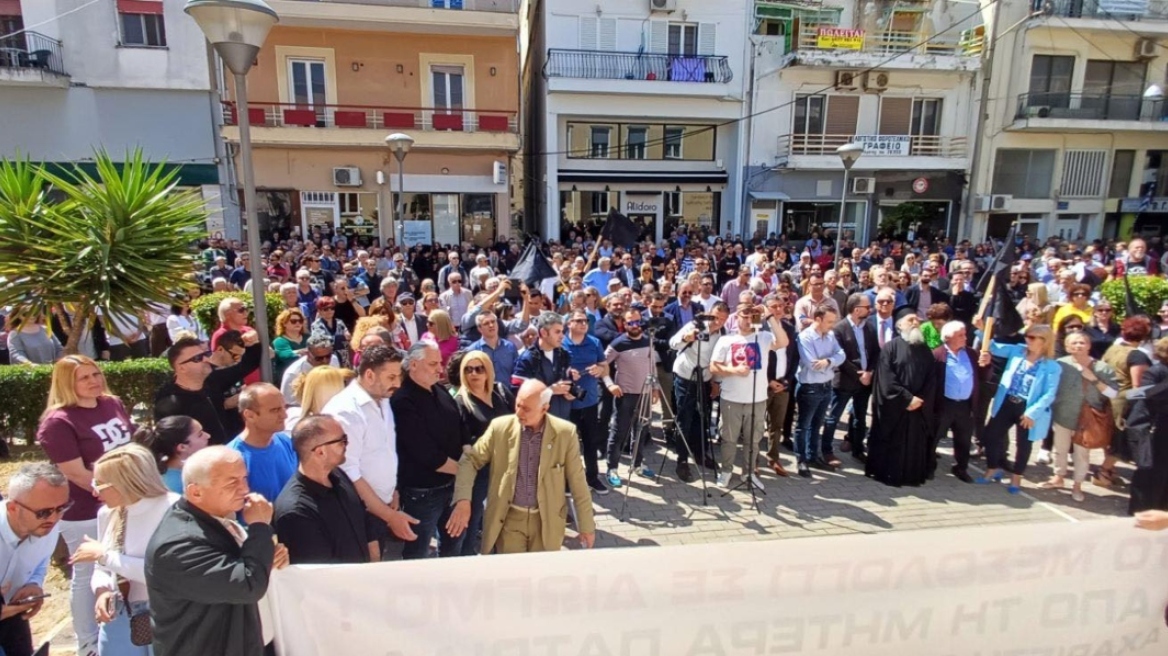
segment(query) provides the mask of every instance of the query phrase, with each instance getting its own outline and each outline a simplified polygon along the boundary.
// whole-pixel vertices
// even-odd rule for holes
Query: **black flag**
[[[523,280],[531,287],[536,287],[545,279],[558,276],[556,272],[542,252],[541,243],[537,238],[528,241],[518,261],[510,274],[510,278]]]
[[[1016,334],[1024,327],[1024,320],[1019,314],[1013,301],[1009,294],[1010,272],[1017,259],[1015,240],[1017,227],[1013,226],[989,273],[994,278],[994,289],[988,313],[994,320],[994,332],[1001,336]]]
[[[1141,308],[1136,301],[1130,286],[1126,266],[1123,266],[1123,279],[1125,290],[1125,319],[1130,317],[1147,315]]]
[[[614,246],[619,246],[628,249],[635,245],[640,234],[640,229],[626,216],[613,209],[611,209],[601,230],[599,239],[609,239]]]

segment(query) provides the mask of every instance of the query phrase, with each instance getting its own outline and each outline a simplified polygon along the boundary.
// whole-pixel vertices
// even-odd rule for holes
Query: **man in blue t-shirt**
[[[570,421],[575,424],[582,443],[581,450],[585,461],[587,481],[591,489],[601,495],[607,494],[609,490],[599,477],[598,464],[598,450],[607,443],[601,440],[601,429],[598,412],[600,397],[599,380],[608,374],[608,368],[603,348],[597,338],[588,334],[589,321],[587,313],[580,308],[567,315],[568,329],[563,338],[562,346],[570,356],[570,368],[580,373],[576,385],[580,394],[571,404]]]
[[[268,383],[258,383],[246,386],[239,396],[238,406],[246,428],[227,445],[242,454],[247,470],[248,485],[251,491],[259,493],[269,500],[274,500],[297,471],[298,459],[288,433],[284,431],[286,418],[285,400],[279,389]]]

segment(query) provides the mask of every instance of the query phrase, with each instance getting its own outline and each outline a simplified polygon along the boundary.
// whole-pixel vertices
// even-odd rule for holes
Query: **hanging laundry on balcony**
[[[704,59],[698,58],[692,58],[679,57],[672,59],[670,66],[670,80],[675,81],[702,82],[706,82],[706,63]]]

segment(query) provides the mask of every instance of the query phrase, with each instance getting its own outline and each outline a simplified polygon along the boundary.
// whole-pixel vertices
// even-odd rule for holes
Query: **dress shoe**
[[[811,478],[812,475],[810,471],[806,462],[800,461],[797,466],[797,471],[799,476],[806,478]]]
[[[704,460],[703,465],[705,469],[714,470],[718,469],[718,464],[716,460],[711,456],[706,456]]]
[[[835,468],[831,466],[828,462],[822,459],[815,459],[809,463],[812,468],[818,469],[826,471],[835,471]]]
[[[852,458],[863,464],[866,464],[868,460],[868,455],[864,452],[852,451]]]
[[[846,453],[851,451],[852,447],[850,443],[846,440],[841,443],[840,447],[840,451]]]
[[[676,473],[679,479],[685,483],[689,483],[695,480],[695,478],[688,463],[678,463],[676,470]]]
[[[838,458],[833,455],[828,456],[824,459],[827,465],[833,469],[840,467],[842,463]]]
[[[781,441],[781,446],[789,451],[794,451],[794,441],[790,438],[786,438]]]
[[[952,475],[958,479],[965,483],[973,483],[973,479],[965,470],[959,469],[955,466],[951,470]]]
[[[770,460],[769,463],[770,468],[773,470],[775,474],[781,477],[788,477],[789,473],[785,469],[782,464],[779,460]]]

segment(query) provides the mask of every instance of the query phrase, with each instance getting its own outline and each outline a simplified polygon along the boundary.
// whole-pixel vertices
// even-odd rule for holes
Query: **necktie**
[[[879,335],[879,344],[882,349],[885,345],[887,340],[886,341],[887,320],[883,320],[880,322]]]

